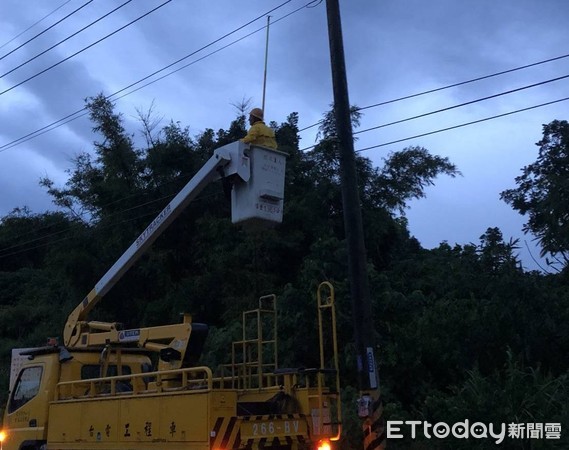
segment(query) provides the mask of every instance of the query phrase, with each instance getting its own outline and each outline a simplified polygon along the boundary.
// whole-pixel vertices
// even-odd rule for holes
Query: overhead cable
[[[61,126],[72,121],[84,116],[89,113],[78,114],[86,110],[85,107],[81,109],[45,126],[26,135],[21,137],[1,146],[0,147],[0,152],[2,152],[48,132]]]
[[[0,75],[0,79],[13,72],[39,57],[63,43],[75,36],[79,34],[93,25],[97,23],[126,5],[133,0],[127,0],[126,2],[120,5],[94,21],[72,34],[43,51],[37,54],[31,58],[15,67],[4,74]]]
[[[489,96],[458,104],[448,107],[432,111],[422,114],[410,117],[396,121],[380,125],[357,131],[353,133],[355,135],[390,126],[408,121],[409,121],[458,108],[506,95],[528,89],[543,85],[564,79],[569,78],[569,74],[562,76],[514,89],[495,94]]]
[[[400,139],[359,149],[354,151],[358,153],[406,141],[447,131],[499,118],[558,103],[569,100],[569,96],[564,98],[520,109],[497,115],[492,116],[477,120],[445,128]],[[43,244],[30,248],[21,250],[8,254],[0,255],[0,259],[22,253],[48,245],[69,239],[70,238],[63,238],[58,240]],[[2,249],[0,252],[18,247],[37,240],[39,239],[35,239],[29,242]],[[138,217],[118,222],[123,223],[141,218],[149,215],[152,213],[148,213]],[[58,232],[44,237],[48,237],[60,233]],[[128,210],[135,209],[136,207],[129,208]],[[207,196],[216,195],[218,194],[210,194]],[[115,224],[110,224],[108,226],[117,225]]]
[[[243,25],[224,35],[213,41],[190,53],[168,65],[159,70],[158,70],[110,95],[108,98],[112,97],[166,70],[173,66],[206,49],[237,32],[275,11],[293,0],[288,0],[283,3],[255,18]],[[169,75],[176,72],[177,70],[168,74]],[[166,78],[164,76],[158,79]],[[266,28],[264,27],[260,29]]]
[[[377,148],[386,146],[410,140],[443,132],[467,126],[491,120],[523,112],[558,103],[569,100],[569,96],[564,98],[520,109],[497,115],[492,116],[477,120],[445,128],[400,139],[355,150],[355,152],[362,152]]]
[[[409,95],[392,100],[382,102],[359,108],[357,110],[363,110],[373,108],[408,99],[452,88],[457,87],[474,82],[480,81],[494,77],[514,72],[562,59],[568,58],[569,54],[566,54],[559,56],[536,62],[510,69],[483,76],[437,88],[415,94]]]
[[[137,88],[117,98],[118,99],[122,98],[169,76],[217,53],[257,33],[266,29],[267,25],[261,27],[217,49],[172,71]],[[271,22],[272,26],[273,25],[295,13],[309,6],[306,6],[319,0],[313,0],[305,5]],[[150,77],[149,76],[131,85],[116,92],[107,98],[110,98]],[[267,13],[249,23],[252,23],[262,17],[264,17],[269,14]],[[204,49],[204,46],[200,51]]]
[[[4,91],[0,92],[0,96],[27,82],[48,71],[53,68],[74,57],[86,50],[94,46],[124,29],[152,13],[161,8],[173,0],[168,0],[163,3],[137,18],[100,39],[58,62],[41,71],[17,84],[12,86]]]
[[[132,210],[144,206],[173,197],[175,195],[169,195],[150,201],[107,215],[106,218]],[[51,228],[56,225],[58,225],[53,223],[48,225],[30,230],[13,237],[13,239],[18,239],[33,233]],[[152,191],[178,181],[183,178],[187,178],[188,174],[181,174],[171,179],[153,187]],[[104,208],[128,199],[140,196],[141,193],[134,193],[127,196],[106,203],[99,207]],[[82,223],[91,224],[83,219],[84,213],[80,213],[74,212],[74,214],[82,220]],[[44,235],[44,237],[48,237],[59,234],[59,232],[55,232],[48,235]],[[0,252],[3,252],[14,247],[0,248]],[[148,193],[151,189],[145,189],[143,193]],[[16,247],[21,245],[19,243]],[[33,240],[27,242],[33,242]]]
[[[4,252],[28,245],[51,237],[56,236],[69,231],[69,226],[68,228],[40,236],[26,241],[21,243],[16,244],[6,247],[0,249],[0,257],[7,255],[2,255]],[[154,203],[162,201],[166,199],[174,197],[174,195],[168,195],[170,196],[165,196],[158,199],[146,202],[120,211],[116,213],[112,214],[107,217],[109,217],[131,211],[148,205]],[[32,232],[36,232],[47,228],[41,228],[30,231]],[[21,235],[14,237],[17,238],[22,237],[31,232]],[[49,224],[48,228],[54,225],[53,224]],[[71,223],[70,227],[74,225]]]
[[[525,69],[551,62],[563,59],[569,57],[569,53],[563,55],[536,62],[510,69],[483,76],[444,86],[413,94],[408,95],[385,101],[362,107],[359,107],[355,110],[360,111],[386,105],[413,98],[468,84],[479,81]],[[323,119],[313,124],[305,127],[298,131],[301,132],[314,127],[323,123]]]
[[[356,150],[356,152],[363,152],[374,148],[381,147],[409,140],[442,132],[478,123],[506,116],[534,109],[569,100],[569,97],[556,100],[517,110],[502,114],[489,117],[466,123],[421,134],[401,139]],[[381,127],[385,127],[432,114],[454,108],[455,107],[450,107],[444,109],[409,118],[375,127],[373,129]],[[319,144],[315,144],[301,149],[299,151],[304,152],[314,148]],[[366,132],[370,130],[362,130]],[[467,103],[473,103],[472,101]]]
[[[36,245],[35,246],[18,250],[5,254],[0,254],[0,259],[24,253],[71,239],[71,236],[67,236],[56,240]],[[136,217],[133,217],[101,226],[97,227],[96,231],[126,223],[132,222],[150,216],[154,216],[159,213],[163,209],[158,209],[140,215]],[[69,230],[70,227],[78,226],[78,224],[71,224],[68,229],[57,232],[19,244],[14,245],[0,250],[0,253],[10,249],[14,249],[35,242],[44,238],[51,237]],[[194,199],[194,203],[214,196],[218,196],[222,194],[221,189],[220,191],[202,195]],[[164,197],[148,203],[147,204],[168,198]],[[124,211],[135,209],[137,207],[132,207]],[[173,193],[170,197],[175,197]],[[139,205],[138,207],[145,206],[143,205]]]
[[[71,1],[72,0],[67,0],[62,4],[58,7],[53,10],[45,16],[40,19],[31,25],[23,31],[6,42],[4,44],[0,45],[0,49],[4,47],[9,44],[34,27],[53,14],[61,8]],[[0,58],[1,59],[4,57]]]
[[[59,127],[88,114],[85,107],[26,135],[0,146],[0,152],[2,152],[48,132]],[[110,99],[116,96],[120,93],[138,84],[180,62],[231,35],[237,32],[246,26],[264,17],[270,13],[284,6],[292,0],[288,0],[278,6],[252,20],[245,25],[239,27],[212,42],[159,70],[113,93],[105,98]],[[161,77],[148,83],[117,98],[119,99],[131,94],[182,69],[216,53],[266,28],[266,25],[249,34],[215,51]],[[307,3],[303,6],[281,17],[273,22],[273,24],[282,20],[313,3],[318,0],[314,0]]]

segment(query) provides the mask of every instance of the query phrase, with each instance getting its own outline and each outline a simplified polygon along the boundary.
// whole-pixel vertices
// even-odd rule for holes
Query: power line
[[[363,107],[357,110],[363,110],[373,108],[408,99],[452,88],[457,87],[474,82],[480,81],[494,77],[518,71],[562,59],[568,58],[569,54],[565,54],[560,56],[559,56],[536,62],[510,69],[479,77],[464,81],[419,93],[406,96],[393,100],[386,101]]]
[[[15,40],[19,37],[24,34],[32,28],[37,25],[48,17],[55,13],[57,11],[71,1],[72,0],[67,0],[62,4],[58,7],[40,19],[11,39],[0,46],[0,49],[4,47]],[[1,57],[0,59],[2,59],[5,57]]]
[[[11,256],[20,253],[20,251],[6,255],[2,255],[3,252],[25,246],[29,244],[67,232],[74,224],[71,224],[66,230],[61,230],[32,239],[24,242],[0,249],[0,258],[7,256]],[[172,194],[139,204],[108,215],[106,218],[110,218],[142,207],[174,197],[174,194]],[[28,234],[50,228],[55,224],[51,224],[45,227],[34,230],[22,235],[16,236],[15,239],[22,237]],[[149,212],[137,217],[129,219],[128,221],[139,219],[153,213],[154,212]],[[102,227],[103,228],[117,224],[127,222],[127,219],[120,222],[115,222]],[[123,200],[130,197],[134,197],[140,195],[139,193],[118,200]],[[44,245],[23,250],[26,251],[34,249]],[[155,212],[161,211],[160,209]],[[75,224],[75,225],[79,226],[79,224]],[[110,204],[115,202],[111,202]]]
[[[556,100],[536,105],[481,119],[425,133],[384,143],[355,150],[355,152],[361,152],[402,142],[447,131],[499,118],[554,104],[569,100],[569,96],[561,99]],[[153,203],[173,196],[165,196],[158,199],[147,202],[116,212],[112,215],[118,215]],[[0,249],[0,252],[27,244],[25,243],[2,249]],[[201,197],[200,198],[205,198],[213,195],[217,195],[217,193]],[[11,256],[12,254],[8,255],[0,255],[0,259],[5,256]],[[144,217],[150,214],[147,214],[137,217],[140,218]],[[34,240],[35,241],[43,238],[39,238]],[[32,249],[26,249],[25,252]],[[60,234],[58,232],[53,234]],[[14,254],[20,253],[19,251]],[[50,237],[51,235],[46,236]]]
[[[34,40],[38,37],[42,35],[80,10],[87,6],[89,4],[94,0],[90,0],[84,4],[64,17],[41,32],[37,34],[22,44],[1,57],[0,56],[0,61],[16,51]]]
[[[10,250],[18,248],[45,239],[65,233],[69,231],[69,226],[68,228],[61,230],[35,238],[25,242],[18,244],[11,245],[11,246],[0,249],[0,253]],[[32,230],[27,234],[29,234],[35,231],[42,231],[41,230]],[[0,255],[0,259],[3,256],[9,256],[13,254],[8,255]],[[18,237],[13,238],[17,239]],[[50,227],[52,226],[54,225],[50,225]]]
[[[355,152],[361,152],[402,142],[447,131],[499,118],[558,103],[569,100],[569,96],[561,99],[556,100],[504,113],[449,127],[400,139],[355,150]],[[0,259],[7,257],[12,256],[49,245],[69,239],[68,237],[57,240],[30,248],[21,250],[8,254],[0,255]],[[58,232],[20,244],[5,248],[0,250],[0,252],[29,244],[41,239],[59,234],[65,230]],[[106,225],[104,228],[116,225],[121,223],[125,223],[142,218],[159,211],[158,210],[152,213],[147,213],[137,217]],[[129,208],[116,213],[117,214],[150,204],[168,197],[167,196],[162,198]],[[198,200],[220,194],[214,193],[195,199]]]
[[[168,0],[163,3],[137,18],[100,39],[58,62],[41,71],[17,84],[12,86],[4,91],[0,92],[0,96],[27,82],[46,72],[51,69],[72,58],[76,56],[86,50],[96,45],[106,39],[121,31],[131,25],[152,13],[161,8],[173,0]]]
[[[564,79],[569,78],[569,74],[562,76],[525,86],[495,94],[481,98],[440,109],[414,116],[387,123],[361,130],[352,133],[355,135],[390,126],[425,117],[472,104],[506,95],[527,89],[543,85]],[[300,151],[306,151],[315,147],[316,144],[300,149]]]
[[[487,75],[478,77],[460,82],[429,90],[404,96],[370,105],[357,108],[357,111],[378,107],[421,96],[460,86],[479,81],[525,69],[551,62],[563,59],[569,57],[568,53],[563,55],[536,62],[513,68]],[[314,127],[322,123],[323,119],[298,131],[301,132]]]
[[[7,150],[66,124],[88,114],[87,112],[79,114],[87,109],[84,107],[62,118],[28,134],[1,146],[0,147],[0,152]],[[241,26],[212,42],[159,70],[153,73],[106,97],[109,99],[128,89],[182,61],[242,29],[246,26],[262,18],[287,4],[293,0],[288,0],[278,6],[252,20],[245,25]],[[205,56],[144,85],[119,97],[119,99],[131,94],[178,71],[206,58],[266,28],[265,26],[253,32]],[[274,21],[273,24],[278,22],[297,12],[318,0],[314,0],[307,3],[303,6]]]
[[[63,43],[102,20],[126,5],[133,0],[127,0],[127,1],[84,27],[62,40],[53,45],[45,50],[37,54],[36,55],[0,76],[2,78],[7,75],[13,72],[39,57]],[[91,2],[89,2],[82,6],[84,6]]]
[[[164,208],[158,209],[142,214],[136,217],[126,219],[97,227],[95,231],[99,231],[103,229],[110,228],[119,225],[139,220],[146,217],[155,215],[160,212]],[[71,235],[57,240],[40,244],[30,248],[21,249],[8,254],[1,254],[0,259],[21,254],[44,247],[71,239]],[[49,237],[56,235],[69,230],[69,228],[79,226],[79,224],[71,224],[68,229],[38,238],[31,240],[27,242],[2,249],[0,252],[10,249],[17,248],[37,241]],[[208,194],[202,195],[194,199],[193,203],[212,197],[221,195],[222,191],[221,190]],[[174,197],[175,193],[173,195],[161,198],[138,206],[139,207],[170,197]],[[133,207],[120,212],[132,210],[138,207]]]
[[[108,98],[112,97],[154,76],[183,61],[205,49],[219,42],[229,36],[248,26],[278,9],[279,9],[288,3],[293,0],[288,0],[283,3],[241,26],[213,41],[192,52],[159,70],[154,72],[149,75],[110,95]],[[177,70],[168,74],[169,75],[176,72]],[[246,36],[249,37],[252,33]],[[264,27],[260,29],[267,28]],[[158,79],[165,78],[162,77]],[[148,83],[147,85],[153,83]]]
[[[361,152],[398,143],[417,138],[431,135],[475,124],[499,118],[558,103],[569,100],[569,96],[561,99],[556,100],[512,111],[457,125],[413,136],[355,150],[355,152]],[[7,257],[16,255],[70,239],[70,237],[66,237],[55,241],[46,243],[29,248],[13,252],[9,254],[0,255],[0,259]],[[0,252],[20,247],[48,237],[54,236],[69,230],[62,230],[21,244],[17,244],[0,250]],[[144,214],[139,216],[103,226],[105,228],[137,220],[159,212],[157,209],[156,211]],[[135,209],[169,197],[167,196],[148,202],[117,212],[117,214]],[[220,194],[222,192],[218,192],[201,197],[195,200],[198,200]]]
[[[151,188],[147,188],[141,192],[137,192],[101,205],[100,208],[104,208],[131,198],[140,197],[140,196],[164,187],[173,183],[179,182],[182,179],[192,175],[182,173],[173,178],[172,179],[159,184]],[[148,201],[144,203],[107,215],[106,218],[112,217],[119,214],[144,206],[173,197],[175,195],[167,195],[154,200]],[[17,235],[13,237],[14,240],[21,238],[33,233],[49,229],[58,224],[54,223]],[[0,249],[0,253],[9,249],[23,245],[22,243],[15,246]],[[56,232],[43,237],[49,237],[60,233]],[[83,213],[73,213],[78,216],[83,216]],[[89,223],[81,218],[82,222],[89,224]],[[1,225],[1,219],[0,221],[0,227]]]
[[[245,35],[193,61],[170,72],[135,89],[117,98],[120,99],[169,76],[217,53],[267,28],[267,26],[265,25]],[[319,0],[313,0],[305,5],[271,22],[273,25],[277,23],[305,8],[307,8],[309,4]],[[134,83],[127,87],[120,90],[108,97],[109,98],[137,84],[141,81]],[[268,13],[266,13],[248,24],[268,15]],[[144,79],[150,78],[148,76]],[[269,12],[275,11],[273,10]]]
[[[462,107],[495,98],[524,90],[543,85],[564,79],[569,78],[569,74],[562,76],[518,88],[481,98],[447,107],[411,117],[388,123],[353,132],[354,135],[363,133],[382,128],[393,125],[439,113]]]
[[[43,127],[8,143],[0,146],[0,152],[2,152],[46,133],[50,131],[88,114],[87,112],[78,116],[76,115],[87,109],[85,107],[81,109]]]
[[[560,99],[500,114],[453,126],[392,141],[355,150],[355,152],[361,152],[402,142],[443,132],[495,119],[558,103],[569,100],[569,97]],[[20,247],[61,233],[69,230],[63,230],[22,243],[11,246],[0,250],[0,252]],[[116,212],[112,215],[118,215],[174,196],[170,195],[153,200]],[[67,237],[59,240],[18,251],[5,255],[0,255],[0,259],[6,257],[11,256],[35,249],[54,243],[68,239]],[[120,223],[124,223],[145,217],[153,213],[149,213],[127,220],[107,225],[112,226]],[[198,198],[197,200],[209,197],[219,193],[214,193]]]
[[[359,149],[355,152],[362,152],[376,148],[382,147],[406,141],[447,131],[471,125],[495,119],[523,112],[558,103],[569,100],[569,96],[564,98],[544,103],[525,108],[520,109],[497,115],[449,127],[400,139]]]
[[[569,53],[560,56],[532,63],[503,71],[426,91],[409,95],[375,104],[359,108],[357,110],[363,110],[396,102],[458,86],[535,66],[569,57]],[[38,136],[78,118],[85,116],[88,113],[69,119],[87,108],[83,108],[59,120],[0,147],[0,152]],[[245,25],[201,48],[157,71],[108,96],[110,98],[130,88],[180,62],[208,47],[259,19],[257,18]],[[224,49],[249,36],[265,28],[265,26],[201,58],[173,71],[134,90],[118,98],[122,98],[166,77]],[[317,1],[315,0],[277,20],[273,24]],[[417,116],[388,124],[382,125],[373,128],[379,128],[398,123],[423,116]],[[300,132],[317,125],[323,121],[317,123],[299,130]],[[269,13],[281,7],[288,2],[286,2],[271,10]],[[424,114],[426,115],[433,114],[444,110]],[[363,130],[355,133],[362,133],[369,130]],[[455,108],[461,105],[457,105],[447,109]],[[504,95],[504,93],[495,95]],[[462,105],[467,104],[474,102],[469,102]]]

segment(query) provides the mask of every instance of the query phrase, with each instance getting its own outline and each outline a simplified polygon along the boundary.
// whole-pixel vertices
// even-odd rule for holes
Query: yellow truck
[[[51,342],[47,346],[13,351],[10,391],[0,435],[0,450],[127,449],[254,450],[328,450],[341,435],[341,412],[333,286],[322,282],[317,293],[318,329],[320,346],[320,366],[315,368],[280,368],[278,364],[277,298],[273,295],[261,297],[257,307],[242,314],[242,335],[227,351],[229,363],[214,369],[198,364],[209,331],[205,324],[194,323],[189,314],[184,314],[181,323],[147,328],[123,329],[120,323],[90,321],[87,316],[92,309],[175,218],[208,183],[221,178],[231,189],[232,221],[256,227],[282,221],[286,155],[278,151],[236,142],[217,149],[211,158],[141,234],[70,314],[63,331],[63,343]]]

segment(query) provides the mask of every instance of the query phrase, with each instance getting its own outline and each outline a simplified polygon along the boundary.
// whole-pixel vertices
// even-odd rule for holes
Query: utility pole
[[[364,450],[385,449],[385,435],[383,421],[383,408],[379,388],[379,382],[374,354],[375,340],[367,270],[367,260],[364,239],[362,217],[358,189],[349,100],[339,5],[338,0],[326,0],[331,65],[334,97],[334,109],[339,153],[344,221],[348,253],[349,275],[357,361],[358,379],[360,394],[358,401],[358,414],[363,420]]]

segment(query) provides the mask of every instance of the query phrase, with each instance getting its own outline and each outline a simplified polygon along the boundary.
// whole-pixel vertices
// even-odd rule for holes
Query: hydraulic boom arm
[[[148,248],[167,227],[209,183],[223,176],[236,175],[243,182],[249,181],[250,173],[250,163],[249,158],[245,152],[249,146],[240,142],[234,142],[216,150],[213,155],[198,172],[148,226],[115,263],[68,317],[64,330],[64,344],[69,347],[77,346],[82,334],[91,331],[110,331],[115,329],[115,324],[103,324],[94,322],[92,328],[86,320],[89,313],[97,303],[101,300],[123,275]]]

